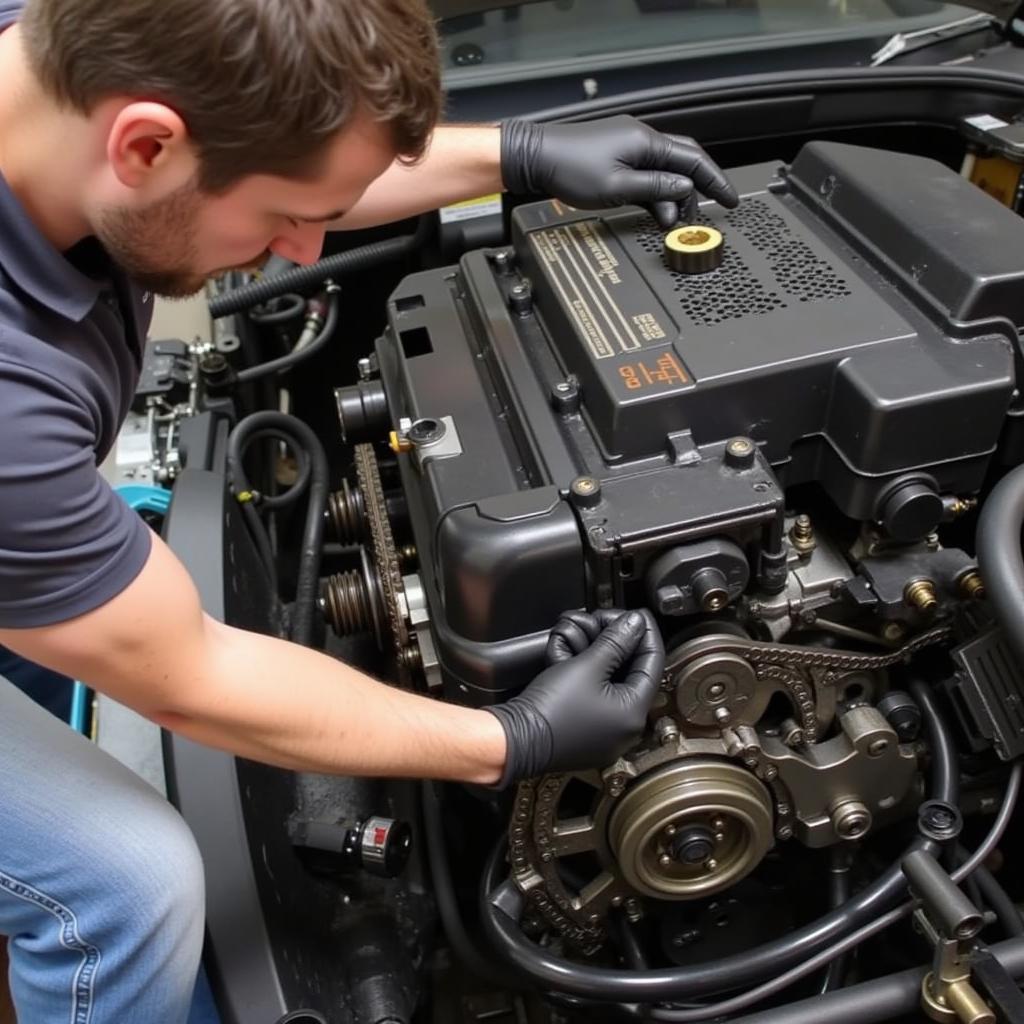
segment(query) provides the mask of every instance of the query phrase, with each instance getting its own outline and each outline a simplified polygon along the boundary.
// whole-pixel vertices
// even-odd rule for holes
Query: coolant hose
[[[516,968],[540,986],[591,998],[628,1003],[684,1000],[748,986],[777,975],[883,914],[906,895],[906,881],[898,861],[841,907],[783,937],[739,954],[692,966],[635,971],[581,965],[556,956],[525,938],[517,923],[522,901],[517,890],[507,882],[499,885],[500,857],[496,851],[487,868],[481,888],[481,915],[487,940]],[[932,747],[931,798],[955,803],[958,777],[953,743],[927,687],[916,683],[914,691]],[[904,853],[923,848],[936,853],[938,845],[918,837]]]
[[[313,645],[320,587],[319,578],[325,510],[329,487],[329,468],[323,446],[308,425],[294,417],[274,411],[261,411],[246,417],[235,426],[228,438],[228,460],[234,494],[238,498],[247,487],[242,466],[245,449],[256,434],[278,436],[296,450],[305,454],[309,461],[309,496],[299,555],[291,637],[294,642],[307,646]],[[253,503],[247,499],[242,506],[249,510]]]
[[[290,292],[306,292],[320,286],[324,280],[372,268],[384,263],[397,260],[411,253],[420,242],[420,232],[410,235],[405,235],[370,243],[347,251],[329,256],[312,264],[297,267],[275,276],[257,281],[217,296],[208,304],[211,318],[216,319],[243,311]]]
[[[992,491],[982,505],[976,536],[977,557],[988,601],[1008,643],[1020,664],[1024,666],[1024,558],[1022,554],[1021,533],[1024,522],[1024,465],[1012,469]]]

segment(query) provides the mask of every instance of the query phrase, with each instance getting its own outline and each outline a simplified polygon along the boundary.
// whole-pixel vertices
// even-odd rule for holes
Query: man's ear
[[[115,175],[124,186],[131,188],[144,188],[156,177],[169,178],[173,185],[183,184],[190,178],[194,169],[194,160],[185,123],[178,113],[164,104],[150,101],[139,101],[126,104],[115,115],[107,137],[107,159]]]

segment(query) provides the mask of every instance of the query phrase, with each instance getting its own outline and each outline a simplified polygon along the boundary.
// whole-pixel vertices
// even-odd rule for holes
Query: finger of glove
[[[620,616],[613,622],[604,628],[596,640],[580,658],[585,659],[593,665],[594,674],[607,681],[631,658],[646,629],[646,620],[639,612],[630,612]]]
[[[588,613],[597,626],[596,631],[592,639],[596,640],[601,631],[611,625],[627,613],[623,609],[615,608],[600,608]]]
[[[585,651],[598,636],[602,630],[624,614],[621,609],[597,609],[593,612],[575,610],[564,613],[550,632],[546,653],[547,660],[549,664],[567,660]]]
[[[657,164],[659,169],[690,177],[700,192],[729,208],[735,208],[739,202],[738,194],[726,175],[702,148],[691,139],[681,136],[665,136],[665,146]]]
[[[645,609],[637,613],[642,617],[643,629],[637,641],[634,655],[625,680],[620,686],[630,689],[630,698],[646,709],[653,699],[664,673],[665,656],[664,645],[658,628],[651,613]]]
[[[641,170],[630,168],[621,168],[613,173],[607,188],[608,199],[616,203],[628,203],[647,204],[659,201],[673,201],[678,202],[686,199],[693,190],[693,182],[687,177],[659,170]]]
[[[600,633],[602,626],[591,614],[583,611],[572,611],[563,614],[551,631],[546,648],[546,657],[549,664],[565,661],[585,651]]]
[[[660,229],[667,232],[684,220],[683,205],[673,201],[658,201],[649,204],[645,204],[657,223]]]

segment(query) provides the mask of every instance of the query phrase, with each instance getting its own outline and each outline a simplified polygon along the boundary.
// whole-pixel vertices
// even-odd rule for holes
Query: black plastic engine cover
[[[699,220],[723,231],[727,251],[720,269],[689,277],[667,269],[654,221],[634,207],[599,213],[572,211],[553,201],[518,208],[513,215],[513,250],[468,253],[457,267],[410,276],[394,293],[378,355],[392,418],[451,417],[445,444],[399,456],[442,668],[453,696],[488,701],[521,684],[539,667],[546,631],[565,607],[644,603],[645,569],[671,546],[709,537],[726,537],[746,551],[756,580],[763,552],[779,548],[784,486],[816,479],[845,516],[873,520],[891,489],[915,480],[938,493],[964,495],[978,490],[995,449],[1014,390],[1018,326],[1024,323],[1024,222],[950,170],[931,160],[833,143],[812,143],[787,170],[767,163],[730,172],[744,199],[734,212],[702,203]],[[725,445],[737,436],[757,443],[752,462],[728,458]],[[572,496],[569,485],[580,476],[598,481],[598,492]]]

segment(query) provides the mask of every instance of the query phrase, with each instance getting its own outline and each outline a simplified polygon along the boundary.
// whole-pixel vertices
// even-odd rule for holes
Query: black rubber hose
[[[829,878],[829,908],[833,910],[839,909],[849,900],[850,888],[851,854],[844,843],[832,848],[830,857]],[[819,990],[822,995],[841,987],[845,976],[849,957],[845,954],[840,954],[831,961],[827,968]]]
[[[598,968],[572,963],[532,943],[520,932],[513,908],[497,907],[490,897],[497,884],[496,871],[486,872],[481,893],[481,914],[487,939],[515,968],[546,989],[560,990],[592,998],[628,1003],[683,1000],[754,985],[765,978],[775,976],[889,910],[907,891],[899,861],[843,906],[781,938],[742,953],[694,966],[640,971]],[[931,798],[953,803],[957,790],[956,763],[952,740],[927,690],[919,701],[923,719],[933,746]],[[921,838],[914,840],[904,854],[922,848],[935,852],[936,844]]]
[[[1020,664],[1024,665],[1024,560],[1022,556],[1021,533],[1024,520],[1024,465],[1012,469],[993,490],[982,504],[976,536],[977,557],[988,600],[997,621]]]
[[[303,297],[294,293],[286,293],[269,301],[266,306],[272,305],[276,308],[254,308],[250,310],[249,317],[253,322],[262,326],[277,325],[300,318],[305,309],[306,303]]]
[[[295,451],[297,462],[297,473],[295,481],[283,492],[273,495],[261,494],[259,500],[260,510],[283,508],[295,503],[301,497],[309,483],[311,472],[311,461],[307,452],[294,443],[290,445]],[[251,432],[246,436],[243,452],[243,456],[250,446],[260,440],[271,439],[280,443],[282,439],[281,431],[275,427]],[[276,453],[271,452],[276,458]],[[274,472],[272,467],[269,471]]]
[[[980,867],[975,871],[973,876],[977,881],[980,890],[984,899],[995,913],[1001,926],[1008,937],[1024,937],[1024,921],[1019,910],[1002,885],[986,867]]]
[[[960,776],[956,750],[952,738],[937,708],[932,690],[927,684],[920,680],[912,680],[908,689],[921,710],[924,729],[931,760],[930,767],[930,799],[937,800],[953,805],[959,805],[960,789]]]
[[[820,1024],[823,1020],[840,1024],[876,1024],[914,1014],[920,1009],[921,982],[931,967],[914,968],[847,987],[837,991],[732,1019],[729,1024]],[[1024,939],[1015,938],[991,946],[990,951],[1015,980],[1024,979]]]
[[[979,866],[970,876],[975,880],[985,902],[995,914],[1007,937],[1024,937],[1024,920],[1019,910],[1003,886],[985,866]],[[958,862],[963,862],[970,855],[964,847],[958,845],[956,849]]]
[[[320,287],[327,278],[336,279],[344,275],[372,268],[384,263],[397,260],[411,253],[421,240],[419,232],[412,235],[405,235],[370,243],[323,259],[315,263],[294,268],[276,276],[258,281],[217,296],[208,304],[211,318],[216,319],[243,311],[289,292],[306,292]]]
[[[239,372],[236,377],[236,383],[242,384],[268,375],[282,372],[315,356],[328,342],[334,334],[338,322],[340,305],[338,292],[335,290],[328,293],[327,306],[323,324],[316,336],[309,344],[301,348],[297,345],[291,351],[280,357],[247,368]]]
[[[233,491],[237,497],[241,491],[248,490],[242,465],[245,448],[254,435],[266,436],[273,430],[296,451],[304,451],[310,462],[309,491],[306,519],[299,553],[295,599],[292,621],[291,640],[309,647],[313,642],[320,587],[319,576],[324,524],[324,514],[329,488],[329,468],[323,446],[310,428],[297,418],[276,411],[261,411],[253,414],[240,421],[232,431],[228,440],[228,459]],[[242,507],[250,507],[253,503],[247,500]]]

